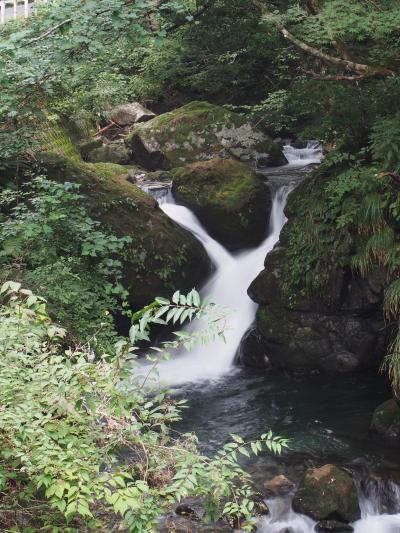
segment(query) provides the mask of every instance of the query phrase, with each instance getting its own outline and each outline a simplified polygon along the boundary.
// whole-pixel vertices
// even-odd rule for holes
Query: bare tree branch
[[[40,40],[43,39],[56,31],[61,27],[71,22],[72,22],[72,17],[61,22],[52,28],[35,38],[34,38],[27,42],[29,43],[27,44],[31,44]]]
[[[346,59],[339,58],[325,53],[295,37],[295,36],[282,25],[278,23],[277,27],[281,34],[289,41],[297,47],[309,54],[329,64],[342,67],[348,70],[356,72],[365,77],[381,77],[394,75],[396,73],[389,69],[382,67],[359,63]],[[259,0],[252,0],[253,5],[264,15],[269,15],[267,7]]]

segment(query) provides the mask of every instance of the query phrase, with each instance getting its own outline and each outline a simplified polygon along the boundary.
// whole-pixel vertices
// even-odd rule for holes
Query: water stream
[[[332,462],[349,466],[355,473],[358,485],[362,519],[353,525],[356,533],[400,533],[400,488],[392,482],[383,482],[366,486],[362,484],[363,475],[378,467],[400,468],[397,450],[386,446],[380,441],[367,437],[370,416],[374,408],[389,396],[386,384],[375,376],[351,376],[327,381],[319,376],[305,382],[285,375],[263,374],[233,368],[233,361],[243,335],[254,321],[256,306],[247,295],[248,286],[262,268],[265,257],[279,239],[280,232],[285,222],[284,207],[290,192],[313,164],[317,164],[321,157],[321,145],[312,140],[303,148],[294,148],[288,143],[284,149],[289,165],[275,169],[265,169],[264,173],[273,193],[273,203],[268,236],[259,247],[232,254],[210,236],[194,214],[187,208],[176,203],[170,191],[158,195],[160,206],[168,216],[193,233],[203,244],[215,267],[213,274],[201,291],[202,296],[209,296],[211,300],[232,310],[225,344],[217,342],[195,348],[192,352],[182,352],[172,359],[159,363],[158,370],[161,381],[173,386],[177,394],[189,399],[189,407],[179,428],[183,431],[195,430],[205,453],[211,453],[228,440],[230,433],[237,433],[247,438],[254,438],[269,428],[294,440],[290,453],[282,458],[261,455],[251,467],[255,479],[265,480],[283,472],[298,481],[307,464]],[[315,521],[293,512],[289,496],[268,501],[270,514],[259,523],[258,531],[262,533],[311,533],[315,531]],[[388,491],[390,498],[390,510],[387,509]]]

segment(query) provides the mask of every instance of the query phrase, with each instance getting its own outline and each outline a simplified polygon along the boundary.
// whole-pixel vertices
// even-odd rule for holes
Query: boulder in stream
[[[211,235],[229,249],[236,249],[258,245],[265,238],[272,203],[270,191],[262,181],[258,179],[254,172],[241,162],[230,159],[215,158],[207,161],[195,163],[173,170],[173,191],[177,200],[192,209],[207,229]]]
[[[361,516],[357,490],[353,480],[350,475],[332,464],[327,464],[320,468],[309,469],[306,473],[297,491],[293,500],[293,507],[295,511],[306,515],[318,521],[322,520],[337,519],[346,523],[358,520]]]
[[[391,399],[378,406],[373,414],[371,425],[371,429],[381,435],[386,437],[400,439],[400,407],[394,399]]]
[[[149,170],[165,169],[178,167],[199,161],[203,161],[217,157],[237,159],[248,162],[262,158],[264,165],[275,166],[287,163],[281,146],[251,124],[249,120],[224,108],[205,102],[194,101],[182,107],[157,117],[143,124],[139,124],[126,139],[127,145],[132,152],[133,157],[136,162]]]

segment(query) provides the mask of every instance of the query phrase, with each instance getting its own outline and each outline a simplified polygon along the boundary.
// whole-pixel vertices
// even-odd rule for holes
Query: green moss
[[[173,189],[177,198],[194,210],[200,219],[217,239],[230,248],[238,248],[255,244],[261,240],[265,234],[270,204],[270,198],[264,185],[247,166],[239,162],[228,159],[216,158],[205,162],[199,162],[177,169],[172,173],[174,182]]]
[[[246,159],[255,156],[257,152],[264,154],[271,154],[274,161],[282,161],[282,148],[249,123],[245,118],[222,107],[213,105],[206,102],[192,102],[182,107],[157,117],[148,122],[138,125],[127,140],[128,144],[140,163],[145,166],[154,164],[154,156],[150,158],[149,153],[164,155],[160,158],[159,165],[177,167],[198,161],[207,160],[214,157],[235,157],[239,159],[246,154]]]
[[[210,161],[195,163],[191,165],[178,169],[173,172],[173,176],[176,189],[180,196],[187,199],[196,198],[197,203],[201,206],[209,206],[222,207],[227,210],[232,211],[240,210],[245,204],[251,201],[260,190],[260,183],[253,173],[246,165],[232,160],[220,159],[214,159]]]

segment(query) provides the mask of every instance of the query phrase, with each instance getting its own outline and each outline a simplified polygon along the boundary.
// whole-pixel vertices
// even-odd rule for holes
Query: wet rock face
[[[260,305],[257,314],[257,329],[264,341],[265,351],[271,364],[275,367],[298,371],[347,372],[368,368],[377,369],[384,354],[387,342],[387,331],[384,327],[382,315],[382,297],[385,280],[384,273],[377,271],[365,279],[353,277],[351,273],[339,267],[332,277],[330,285],[326,288],[325,293],[306,296],[300,292],[288,295],[283,288],[283,273],[287,258],[287,236],[290,232],[290,225],[284,229],[279,245],[266,257],[265,268],[252,283],[248,290],[249,296]],[[329,303],[326,302],[325,296],[329,296]]]
[[[199,162],[177,169],[173,173],[173,191],[177,200],[192,209],[206,227],[212,236],[229,249],[237,249],[257,245],[265,238],[272,203],[270,191],[245,164],[229,159],[216,158],[205,162]]]
[[[371,425],[371,429],[379,434],[389,438],[400,439],[400,407],[394,399],[391,399],[378,406],[373,415]]]
[[[293,507],[295,511],[306,515],[318,521],[322,520],[337,519],[346,523],[356,521],[361,517],[361,513],[358,501],[358,496],[356,487],[351,477],[345,472],[333,465],[329,464],[317,469],[309,469],[306,473],[295,495],[293,502]]]
[[[260,159],[270,166],[285,164],[287,161],[283,154],[281,146],[250,124],[246,119],[221,107],[212,105],[206,102],[192,102],[171,112],[159,116],[144,124],[138,125],[126,140],[127,145],[130,150],[135,161],[149,170],[175,168],[199,161],[204,161],[217,157],[238,159],[247,162],[252,161],[256,163]]]
[[[267,353],[267,349],[263,337],[256,327],[252,326],[245,334],[242,339],[234,360],[234,365],[264,370],[271,368]]]

